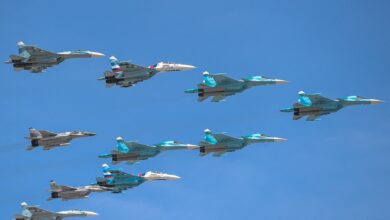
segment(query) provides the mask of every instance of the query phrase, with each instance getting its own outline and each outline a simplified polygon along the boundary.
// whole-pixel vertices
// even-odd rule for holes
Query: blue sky
[[[98,212],[100,216],[93,219],[298,219],[390,219],[390,185],[390,117],[388,104],[346,108],[317,122],[293,121],[292,115],[278,112],[296,101],[298,91],[303,90],[309,93],[321,92],[325,96],[333,98],[351,95],[390,100],[389,76],[390,68],[390,3],[386,1],[335,0],[323,1],[302,0],[236,1],[182,1],[176,0],[124,1],[46,1],[5,0],[0,2],[0,23],[2,47],[0,54],[4,61],[17,52],[16,43],[21,40],[28,44],[34,44],[51,51],[88,49],[106,54],[105,58],[69,60],[40,75],[13,71],[10,65],[0,65],[0,124],[1,128],[0,159],[3,164],[0,203],[0,219],[9,219],[20,210],[19,204],[24,201],[55,211],[76,208]],[[252,145],[243,150],[219,158],[198,156],[198,152],[184,151],[168,152],[133,166],[121,165],[126,172],[137,173],[152,170],[175,174],[182,177],[181,181],[151,182],[121,194],[92,194],[89,199],[64,202],[58,200],[47,202],[49,181],[53,179],[62,184],[75,186],[92,183],[101,173],[101,164],[109,161],[96,156],[111,150],[118,135],[147,144],[173,139],[189,143],[199,143],[204,128],[223,131],[236,136],[258,133],[287,138],[289,142],[281,143]],[[291,84],[256,88],[230,98],[224,103],[196,102],[196,96],[182,92],[201,81],[201,73],[205,70],[213,73],[224,72],[238,78],[254,75],[262,75],[288,80]],[[162,60],[196,65],[199,69],[189,72],[164,73],[131,89],[105,88],[104,83],[96,80],[109,66],[110,55],[142,65],[149,65]],[[97,136],[73,141],[69,147],[45,152],[40,149],[25,151],[29,143],[23,139],[30,126],[58,132],[77,129],[96,132]]]

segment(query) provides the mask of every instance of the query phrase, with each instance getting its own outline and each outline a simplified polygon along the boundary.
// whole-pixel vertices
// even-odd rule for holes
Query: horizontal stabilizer
[[[104,77],[107,78],[114,77],[115,75],[115,73],[109,71],[105,71],[104,73]]]
[[[123,153],[117,150],[112,150],[111,153],[111,155],[119,154],[123,154]]]
[[[26,58],[21,56],[15,55],[10,55],[10,59],[13,61],[21,61],[25,59]]]

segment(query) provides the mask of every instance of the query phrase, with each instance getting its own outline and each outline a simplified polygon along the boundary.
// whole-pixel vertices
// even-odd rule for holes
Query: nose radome
[[[191,70],[196,69],[196,67],[191,65],[181,64],[179,66],[180,69],[185,70]]]
[[[88,132],[83,133],[87,136],[95,136],[96,134],[97,133],[89,132]]]
[[[384,101],[376,99],[370,99],[370,104],[380,104],[384,102]]]
[[[103,54],[98,52],[91,52],[90,51],[91,57],[96,58],[102,57],[106,55]]]
[[[284,80],[277,79],[275,80],[276,84],[285,84],[289,82],[285,80]]]
[[[283,142],[288,140],[284,138],[280,138],[276,137],[275,139],[274,137],[275,142]]]
[[[87,211],[84,213],[88,216],[96,216],[99,214],[94,212],[88,211]]]
[[[169,180],[177,180],[182,178],[176,175],[166,175],[166,179]]]

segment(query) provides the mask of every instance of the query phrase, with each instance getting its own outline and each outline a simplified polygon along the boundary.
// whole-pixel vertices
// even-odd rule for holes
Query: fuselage
[[[281,110],[283,112],[294,112],[294,115],[304,115],[319,114],[323,114],[335,112],[339,110],[344,107],[339,101],[333,101],[335,102],[330,102],[325,104],[319,105],[313,105],[307,106],[297,103],[291,108],[289,108]]]
[[[88,211],[74,210],[71,210],[67,211],[62,211],[55,213],[59,216],[64,218],[67,217],[84,217],[93,216],[97,216],[97,213]]]
[[[128,161],[135,162],[141,160],[145,160],[155,156],[159,154],[162,151],[156,150],[146,150],[144,151],[135,152],[121,153],[119,152],[111,154],[112,158],[112,160],[115,164],[115,162]]]
[[[131,175],[129,175],[125,173],[115,173],[113,176],[112,180],[108,181],[107,177],[103,178],[97,178],[97,184],[100,186],[109,187],[107,188],[112,188],[114,193],[118,191],[124,190],[128,188],[132,188],[140,185],[146,181],[143,177]]]
[[[67,191],[51,192],[51,198],[60,198],[64,200],[76,199],[85,198],[90,194],[90,191],[86,189],[81,188],[76,190]]]
[[[72,131],[74,132],[69,132],[59,133],[54,136],[51,136],[39,138],[35,138],[31,140],[31,143],[33,147],[42,146],[64,146],[69,145],[69,143],[72,139],[84,137],[93,136],[95,135],[95,133],[89,132]]]

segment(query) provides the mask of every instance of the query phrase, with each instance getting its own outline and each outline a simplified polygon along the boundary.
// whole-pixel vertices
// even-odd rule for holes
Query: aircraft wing
[[[217,85],[221,85],[232,84],[240,82],[239,80],[233,79],[223,74],[219,74],[213,75],[210,74],[211,77],[216,81]]]
[[[216,152],[212,154],[212,156],[217,157],[219,157],[226,153],[228,151],[218,151],[220,152]]]
[[[241,140],[241,139],[233,137],[223,134],[219,133],[220,134],[216,133],[218,134],[213,134],[213,137],[216,139],[218,143],[223,142],[228,142],[237,141]]]
[[[207,99],[209,96],[198,96],[198,102],[201,102]]]
[[[118,63],[118,64],[123,71],[126,72],[141,72],[150,71],[150,69],[149,68],[134,64],[131,63],[127,61],[122,61]]]
[[[48,151],[46,150],[51,150],[53,148],[59,146],[57,145],[45,145],[47,146],[43,146],[43,150]]]
[[[42,137],[52,137],[58,135],[55,133],[43,130],[38,131],[41,133]]]
[[[313,114],[309,115],[306,119],[308,121],[314,121],[318,120],[318,118],[324,115],[330,114],[330,112],[319,112],[321,113]]]
[[[306,120],[309,121],[313,121],[317,120],[320,116],[321,115],[309,115]]]
[[[72,191],[77,190],[77,188],[63,185],[61,185],[60,188],[64,191]]]
[[[34,217],[34,215],[37,216],[42,215],[46,216],[51,215],[55,215],[55,213],[39,208],[35,206],[33,206],[25,208],[27,209],[31,212]]]
[[[29,56],[57,56],[58,54],[48,51],[42,49],[34,46],[27,46],[22,49],[26,51],[31,55]]]
[[[41,65],[38,65],[31,67],[30,71],[33,73],[40,73],[48,67],[46,66]]]
[[[141,150],[150,149],[151,147],[146,145],[140,144],[136,142],[132,141],[128,142],[125,142],[126,145],[129,149],[134,150]]]
[[[120,86],[123,87],[129,87],[134,85],[145,80],[145,78],[126,78],[126,76],[127,72],[124,76],[125,80],[121,82],[120,81]]]
[[[314,104],[322,104],[331,102],[335,102],[335,101],[330,99],[317,94],[312,95],[308,94],[304,94],[303,96],[305,96],[309,98],[313,105]]]
[[[17,214],[16,216],[15,214],[15,220],[27,220],[30,218],[22,215]]]
[[[219,95],[218,96],[214,96],[211,101],[212,102],[218,102],[223,101],[226,97],[227,96]]]

